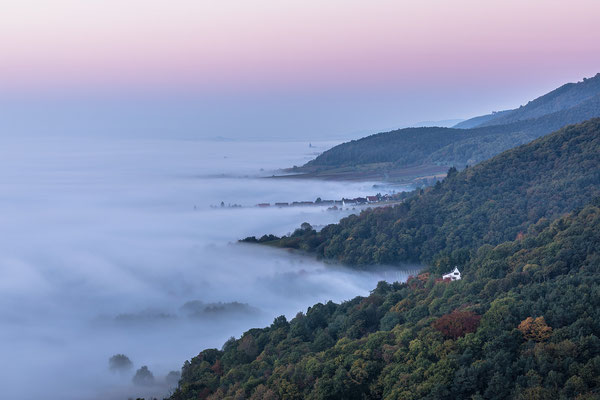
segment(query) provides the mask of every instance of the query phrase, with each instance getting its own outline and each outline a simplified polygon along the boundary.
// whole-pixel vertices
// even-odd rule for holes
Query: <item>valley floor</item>
[[[425,179],[441,179],[446,176],[449,166],[429,164],[403,168],[395,168],[389,163],[379,163],[335,168],[320,168],[303,167],[284,170],[287,174],[283,175],[276,175],[271,178],[300,179],[316,179],[342,181],[382,181],[398,183],[415,183]]]

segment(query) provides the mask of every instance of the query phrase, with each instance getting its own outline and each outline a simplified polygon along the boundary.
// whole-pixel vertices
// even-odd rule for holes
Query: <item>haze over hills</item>
[[[15,400],[487,400],[600,400],[600,74],[600,0],[451,0],[352,1],[293,0],[217,1],[203,0],[0,0],[0,220],[5,233],[0,241],[0,399]]]
[[[452,166],[462,168],[490,158],[503,151],[527,142],[567,125],[584,121],[591,118],[600,117],[600,74],[576,84],[568,84],[548,94],[543,96],[516,110],[496,113],[489,116],[483,116],[464,122],[471,125],[475,122],[481,126],[468,129],[431,127],[402,129],[373,135],[341,144],[323,153],[303,166],[293,168],[287,171],[298,173],[300,177],[312,177],[330,179],[362,179],[410,180],[422,176],[439,173]],[[505,122],[496,125],[496,120]]]
[[[469,252],[485,244],[495,245],[513,239],[543,218],[552,219],[583,205],[600,194],[600,118],[567,127],[530,143],[505,152],[489,160],[460,172],[452,169],[445,180],[408,199],[399,206],[377,208],[343,219],[337,224],[329,225],[318,232],[311,229],[263,243],[281,247],[296,248],[315,253],[320,257],[355,265],[392,264],[417,261],[430,263],[447,256],[462,258]]]
[[[492,120],[504,114],[512,112],[514,110],[507,110],[503,111],[495,111],[489,114],[484,115],[471,118],[460,122],[453,126],[453,128],[468,129],[476,127],[481,125],[488,121]]]
[[[342,303],[317,303],[291,320],[279,315],[270,326],[245,332],[239,339],[231,338],[219,349],[206,349],[183,365],[182,378],[171,400],[239,398],[257,399],[497,399],[596,398],[600,390],[600,302],[600,235],[600,117],[600,94],[589,96],[588,85],[578,98],[571,84],[511,117],[512,110],[494,115],[511,122],[495,125],[490,117],[484,126],[467,129],[434,127],[405,129],[378,134],[337,146],[306,165],[315,173],[344,169],[357,171],[361,168],[404,169],[434,165],[440,168],[484,160],[461,171],[450,167],[444,180],[409,194],[400,205],[372,208],[316,230],[306,223],[288,236],[249,237],[242,241],[295,250],[356,268],[369,270],[382,265],[424,264],[424,271],[404,283],[379,283],[368,297],[358,297]],[[461,281],[443,280],[441,275],[456,267],[463,273]],[[542,111],[546,114],[522,120]]]
[[[600,72],[592,78],[584,78],[583,81],[575,83],[568,83],[552,91],[529,102],[525,105],[513,110],[507,110],[473,118],[457,124],[453,127],[460,128],[469,128],[496,125],[504,125],[519,121],[536,118],[559,111],[565,110],[576,106],[600,94]]]
[[[340,304],[318,303],[289,321],[281,315],[267,328],[247,330],[239,339],[229,339],[221,350],[207,349],[183,365],[181,381],[171,400],[239,398],[260,399],[499,399],[596,398],[600,388],[600,279],[600,126],[600,118],[583,123],[567,127],[460,172],[451,169],[445,181],[421,191],[399,206],[374,209],[344,219],[317,232],[307,227],[270,244],[298,248],[348,263],[359,264],[422,260],[431,264],[423,273],[405,283],[379,283],[368,297],[358,297]],[[440,279],[441,274],[458,265],[464,278],[455,282]]]
[[[411,125],[406,127],[429,127],[433,126],[442,127],[452,127],[460,123],[466,121],[463,119],[451,119],[447,120],[425,121],[420,121]]]

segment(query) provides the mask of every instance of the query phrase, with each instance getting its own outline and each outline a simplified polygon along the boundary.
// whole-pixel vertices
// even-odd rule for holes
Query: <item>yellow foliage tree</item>
[[[534,319],[533,317],[529,317],[524,320],[519,324],[518,328],[522,333],[525,339],[540,342],[547,340],[551,336],[552,328],[548,326],[543,316],[541,316]]]

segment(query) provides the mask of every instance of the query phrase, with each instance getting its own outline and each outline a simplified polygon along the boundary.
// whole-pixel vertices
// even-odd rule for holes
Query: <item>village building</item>
[[[457,267],[455,267],[454,270],[449,273],[443,275],[442,277],[444,280],[449,279],[452,281],[460,280],[461,278],[461,274]]]

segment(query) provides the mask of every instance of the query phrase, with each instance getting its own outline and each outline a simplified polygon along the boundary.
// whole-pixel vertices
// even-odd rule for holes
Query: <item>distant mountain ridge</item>
[[[568,125],[579,123],[600,116],[600,94],[599,94],[571,108],[544,115],[540,117],[503,125],[492,125],[473,128],[469,130],[473,135],[471,139],[456,141],[430,154],[426,160],[432,163],[457,166],[471,165],[488,159],[501,152],[533,140]],[[471,157],[466,159],[467,155]]]
[[[529,102],[525,105],[513,110],[507,110],[483,116],[476,117],[462,122],[453,127],[466,129],[464,128],[482,127],[494,125],[503,125],[534,118],[538,118],[542,116],[574,107],[600,94],[600,72],[591,78],[585,78],[581,81],[576,83],[568,83],[552,91]]]
[[[463,121],[451,127],[453,128],[464,129],[468,129],[476,127],[481,125],[500,116],[500,115],[512,112],[514,110],[507,110],[503,111],[495,111],[490,114],[480,116],[471,118]]]
[[[516,110],[504,111],[468,120],[453,128],[430,127],[401,129],[372,135],[338,145],[326,151],[303,166],[294,168],[289,171],[317,178],[338,170],[367,169],[378,172],[381,179],[408,168],[427,170],[426,166],[461,167],[474,164],[490,158],[503,151],[525,143],[566,126],[600,116],[600,74],[578,83],[566,84],[555,90],[532,101]],[[377,178],[377,174],[371,173],[370,178]],[[472,125],[478,125],[467,129],[463,128]]]
[[[239,339],[231,338],[219,349],[205,349],[183,365],[181,379],[170,400],[215,399],[340,399],[359,400],[392,399],[597,399],[600,386],[600,197],[600,118],[565,128],[462,171],[451,169],[444,181],[414,194],[400,205],[373,209],[348,217],[317,232],[307,224],[289,236],[267,240],[262,243],[314,252],[320,256],[352,264],[395,264],[404,261],[423,261],[430,266],[404,283],[380,282],[368,297],[358,297],[342,303],[317,303],[291,320],[279,315],[269,327],[249,329]],[[442,274],[458,266],[463,278],[453,282],[442,279]]]
[[[413,191],[399,205],[369,209],[316,231],[307,222],[293,233],[280,238],[270,235],[242,240],[312,253],[318,257],[364,268],[415,262],[426,264],[425,269],[405,283],[380,283],[368,295],[340,303],[317,303],[291,320],[279,315],[269,327],[249,329],[239,339],[231,338],[219,349],[205,349],[183,365],[181,379],[170,400],[246,398],[250,400],[307,399],[373,400],[378,399],[597,399],[600,392],[600,149],[600,117],[570,125],[460,171],[450,168],[445,179],[430,187]],[[329,163],[377,161],[398,166],[397,152],[409,153],[400,162],[410,163],[427,154],[426,161],[481,157],[507,145],[541,135],[550,128],[597,113],[600,108],[600,94],[581,98],[564,109],[566,88],[513,117],[507,112],[499,116],[513,122],[467,129],[413,128],[379,134],[336,147],[320,161]],[[459,267],[463,279],[455,281],[444,280],[442,274]],[[546,114],[520,119],[542,111]]]
[[[314,168],[348,166],[375,163],[391,163],[390,167],[400,168],[422,163],[462,167],[488,159],[505,150],[528,142],[543,135],[559,129],[564,126],[600,116],[600,93],[574,107],[549,114],[533,119],[502,125],[493,125],[468,129],[442,128],[438,127],[410,128],[376,134],[360,139],[341,144],[325,152],[304,166]]]
[[[301,237],[284,237],[265,243],[281,247],[297,248],[316,253],[320,257],[355,265],[392,264],[417,261],[431,263],[440,257],[487,244],[495,245],[513,239],[543,218],[552,219],[583,205],[600,195],[600,117],[584,123],[569,126],[525,145],[514,148],[461,172],[451,169],[443,183],[439,183],[395,207],[376,208],[341,220],[339,224],[328,225],[319,232],[308,231]]]
[[[440,127],[453,127],[465,121],[464,119],[451,119],[447,120],[438,120],[434,121],[430,120],[426,121],[420,121],[411,125],[406,127],[429,127],[433,126]]]

